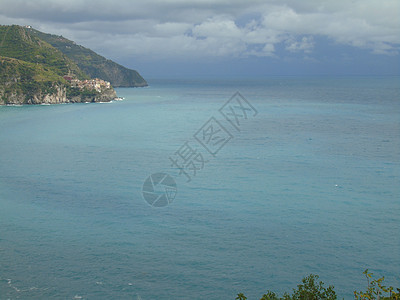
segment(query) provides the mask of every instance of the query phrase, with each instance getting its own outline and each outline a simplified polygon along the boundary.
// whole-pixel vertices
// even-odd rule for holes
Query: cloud
[[[286,50],[293,52],[296,52],[303,51],[306,53],[311,53],[314,46],[314,41],[312,36],[308,37],[302,37],[300,41],[298,41],[291,39],[286,40]]]
[[[334,0],[321,1],[315,0],[268,0],[247,0],[220,0],[190,0],[106,1],[72,0],[68,1],[50,0],[25,1],[20,0],[1,0],[0,5],[0,24],[29,24],[42,31],[61,34],[106,55],[122,57],[135,56],[151,59],[174,58],[191,58],[269,56],[278,57],[300,52],[310,57],[316,46],[317,37],[325,37],[333,43],[347,45],[381,55],[398,55],[400,40],[400,19],[397,14],[400,9],[400,2],[396,0]]]

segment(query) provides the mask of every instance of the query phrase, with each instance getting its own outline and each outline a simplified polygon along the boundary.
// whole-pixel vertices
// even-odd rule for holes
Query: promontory
[[[0,26],[0,105],[39,104],[50,104],[76,102],[109,102],[117,96],[113,87],[140,87],[147,86],[147,83],[137,71],[126,68],[97,54],[91,50],[61,36],[43,33],[28,26]]]

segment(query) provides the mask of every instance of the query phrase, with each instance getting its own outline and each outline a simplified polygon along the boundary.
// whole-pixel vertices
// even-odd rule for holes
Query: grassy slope
[[[28,29],[15,25],[11,26],[0,26],[0,56],[13,58],[29,62],[43,65],[45,71],[51,71],[60,76],[66,75],[70,73],[75,74],[78,78],[83,79],[89,78],[86,74],[79,69],[77,65],[62,53],[46,42],[34,36],[27,31]]]
[[[50,44],[59,50],[72,60],[85,72],[92,78],[100,78],[104,80],[110,81],[113,86],[147,86],[146,82],[138,72],[134,70],[128,69],[120,65],[97,54],[93,51],[77,44],[61,36],[54,35],[43,33],[34,29],[27,29],[29,32]]]
[[[11,26],[0,26],[0,104],[17,103],[29,103],[30,99],[44,95],[55,95],[57,92],[57,88],[66,87],[67,97],[78,96],[94,96],[98,95],[92,91],[82,91],[71,88],[68,82],[65,81],[62,76],[70,74],[75,76],[80,79],[85,79],[89,78],[76,64],[60,51],[48,43],[35,36],[26,28],[16,25]]]

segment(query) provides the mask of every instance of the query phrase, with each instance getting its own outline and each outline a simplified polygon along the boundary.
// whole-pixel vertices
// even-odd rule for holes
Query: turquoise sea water
[[[42,106],[0,107],[0,299],[234,299],[237,292],[243,292],[251,299],[258,299],[268,289],[281,293],[292,290],[308,273],[318,274],[325,283],[334,285],[340,297],[352,299],[353,291],[366,286],[362,273],[367,267],[378,276],[384,275],[388,284],[400,287],[400,79],[396,77],[374,78],[286,78],[255,80],[192,80],[150,80],[150,87],[137,89],[119,88],[116,92],[126,100],[102,104],[74,104]],[[142,197],[141,190],[145,179],[154,172],[165,172],[175,178],[178,191],[173,203],[163,208],[152,208]],[[234,137],[213,157],[195,140],[194,135],[213,116]],[[258,110],[257,116],[249,115],[238,132],[217,111],[237,90]],[[190,181],[171,165],[170,157],[186,142],[203,155],[207,162]]]

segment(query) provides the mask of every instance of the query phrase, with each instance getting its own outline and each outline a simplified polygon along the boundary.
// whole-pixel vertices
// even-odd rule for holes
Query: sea
[[[239,292],[251,299],[259,299],[268,289],[278,294],[289,293],[308,275],[316,273],[326,286],[333,285],[339,299],[353,299],[354,290],[365,290],[368,282],[363,273],[366,268],[377,278],[384,276],[386,285],[400,286],[400,77],[268,77],[251,79],[152,79],[147,88],[117,88],[117,94],[124,100],[107,103],[94,103],[22,106],[0,106],[0,299],[234,299]]]

